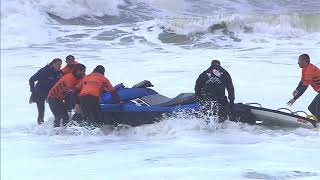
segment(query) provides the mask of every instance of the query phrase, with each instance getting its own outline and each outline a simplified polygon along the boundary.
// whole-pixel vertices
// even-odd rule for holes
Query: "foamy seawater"
[[[53,129],[50,109],[46,105],[45,124],[40,126],[36,125],[37,110],[35,105],[27,104],[30,94],[28,80],[35,72],[56,57],[64,58],[72,53],[77,60],[87,66],[87,72],[91,72],[96,65],[101,64],[106,67],[106,74],[113,85],[120,83],[130,86],[148,78],[155,86],[154,89],[166,96],[173,97],[182,92],[193,92],[195,81],[199,74],[208,67],[212,59],[218,58],[232,76],[236,92],[236,102],[258,102],[265,107],[276,109],[285,106],[300,79],[300,70],[297,64],[297,57],[303,53],[308,53],[313,64],[320,66],[319,54],[320,46],[320,3],[316,1],[262,1],[248,0],[235,1],[185,0],[172,1],[166,0],[131,0],[61,1],[11,0],[7,1],[1,0],[1,159],[1,179],[15,180],[58,179],[227,179],[320,179],[319,154],[320,145],[319,130],[297,129],[276,129],[231,122],[206,124],[203,120],[186,116],[167,119],[159,123],[137,127],[119,127],[87,128],[71,126],[65,129]],[[316,94],[310,87],[291,109],[307,111],[307,107]]]

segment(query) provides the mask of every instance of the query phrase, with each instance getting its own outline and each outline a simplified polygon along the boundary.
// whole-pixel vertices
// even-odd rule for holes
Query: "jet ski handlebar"
[[[302,113],[306,116],[304,117],[308,117],[308,113],[304,111],[296,111],[294,112],[287,108],[280,108],[276,110],[279,110],[277,111],[286,110],[288,111],[292,114],[299,115],[299,113]]]
[[[247,103],[244,105],[253,105],[257,106],[262,107],[262,105],[258,103]]]
[[[297,112],[293,112],[293,114],[299,115],[299,113],[301,113],[305,114],[305,117],[308,117],[309,116],[307,112],[303,111],[295,111]]]
[[[281,111],[284,110],[289,111],[292,115],[294,112],[287,108],[280,108],[278,109],[277,110],[277,111]]]

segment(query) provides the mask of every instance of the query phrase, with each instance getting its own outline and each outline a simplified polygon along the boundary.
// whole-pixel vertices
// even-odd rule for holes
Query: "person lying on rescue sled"
[[[195,90],[195,95],[197,99],[201,102],[205,110],[213,110],[213,111],[217,110],[219,117],[219,121],[223,121],[231,110],[234,104],[235,96],[234,92],[234,88],[231,76],[225,69],[221,67],[220,61],[216,60],[213,60],[210,67],[205,71],[201,73],[196,81]],[[228,99],[225,94],[225,88],[228,92]],[[229,106],[227,106],[229,98]],[[213,106],[215,107],[210,107]]]
[[[65,126],[69,121],[68,107],[67,104],[69,104],[68,99],[65,98],[72,92],[72,91],[75,87],[82,79],[85,75],[86,67],[82,64],[75,64],[71,73],[65,75],[53,86],[49,92],[48,96],[48,100],[49,106],[55,118],[54,121],[54,127],[59,127],[62,120],[62,125]]]
[[[308,108],[311,113],[318,119],[316,120],[320,120],[320,69],[314,65],[310,63],[310,58],[308,54],[303,54],[299,56],[298,61],[299,67],[302,68],[302,75],[301,80],[297,88],[293,91],[292,95],[294,96],[287,104],[291,107],[297,99],[305,92],[309,85],[311,85],[314,90],[318,93],[311,103]]]
[[[120,103],[120,98],[113,87],[108,79],[104,76],[105,70],[105,69],[102,65],[98,65],[93,71],[92,73],[84,77],[82,81],[77,85],[77,90],[80,92],[79,97],[80,101],[81,121],[85,121],[86,122],[95,124],[100,122],[99,121],[101,112],[100,104],[99,103],[100,97],[104,91],[109,91],[112,95],[116,103]]]

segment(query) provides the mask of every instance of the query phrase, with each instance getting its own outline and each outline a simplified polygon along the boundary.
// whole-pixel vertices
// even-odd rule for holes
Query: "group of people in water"
[[[81,117],[85,120],[90,122],[94,122],[98,120],[98,116],[100,113],[99,97],[105,91],[110,91],[116,102],[120,102],[120,99],[110,82],[104,75],[106,69],[101,65],[96,66],[92,73],[86,75],[86,66],[80,63],[79,64],[71,54],[66,57],[66,66],[61,69],[62,61],[61,59],[57,58],[34,74],[29,80],[30,90],[32,93],[30,99],[30,103],[36,102],[38,110],[38,124],[42,124],[44,120],[45,101],[47,101],[54,116],[54,127],[64,126],[69,122],[71,109],[75,109],[76,113],[81,113]]]
[[[90,122],[98,122],[101,111],[99,99],[103,92],[107,91],[111,93],[116,103],[120,103],[120,98],[108,79],[104,76],[105,72],[105,68],[101,65],[96,66],[92,73],[86,75],[86,66],[76,61],[73,55],[66,56],[66,66],[61,69],[62,59],[56,58],[44,67],[37,71],[29,80],[31,95],[29,103],[37,103],[38,113],[38,124],[42,124],[44,120],[45,102],[47,101],[54,116],[54,127],[65,126],[69,121],[70,117],[70,113],[73,108],[76,113],[81,114],[81,119]],[[235,98],[234,89],[231,76],[221,65],[220,60],[213,60],[209,68],[199,75],[195,87],[195,98],[201,102],[215,102],[216,106],[225,107],[232,110]],[[318,119],[320,119],[320,69],[310,63],[310,57],[306,54],[301,54],[298,59],[298,63],[302,71],[302,76],[299,84],[292,94],[293,98],[287,104],[291,106],[306,90],[309,85],[318,93],[308,108],[311,113]],[[225,93],[226,89],[228,92],[228,99]]]

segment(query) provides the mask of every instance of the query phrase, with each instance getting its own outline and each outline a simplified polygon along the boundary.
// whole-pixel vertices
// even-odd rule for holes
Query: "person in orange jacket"
[[[311,113],[319,120],[320,120],[320,69],[314,65],[310,63],[310,58],[308,54],[303,54],[299,56],[298,61],[299,67],[302,68],[302,77],[300,82],[297,88],[296,88],[292,94],[294,96],[287,104],[291,107],[297,99],[304,93],[309,85],[311,85],[314,90],[318,93],[311,103],[308,108]]]
[[[75,64],[71,73],[64,75],[51,89],[48,94],[48,100],[49,106],[55,118],[54,121],[54,127],[59,127],[61,123],[61,119],[62,121],[62,125],[65,126],[69,121],[68,108],[67,104],[68,104],[66,97],[68,97],[72,91],[76,86],[83,78],[85,76],[85,72],[86,68],[83,64]]]
[[[81,115],[84,121],[86,121],[90,123],[98,123],[99,121],[101,110],[99,102],[100,97],[104,91],[109,91],[112,95],[116,102],[120,102],[120,99],[110,82],[104,75],[105,71],[105,69],[102,65],[98,65],[93,71],[92,73],[84,77],[77,87],[78,88],[80,92],[79,96],[80,102]]]
[[[72,72],[72,69],[75,64],[79,64],[77,63],[79,62],[75,61],[75,57],[72,55],[68,55],[66,58],[66,64],[67,62],[66,67],[65,65],[62,69],[63,74],[65,75]]]

